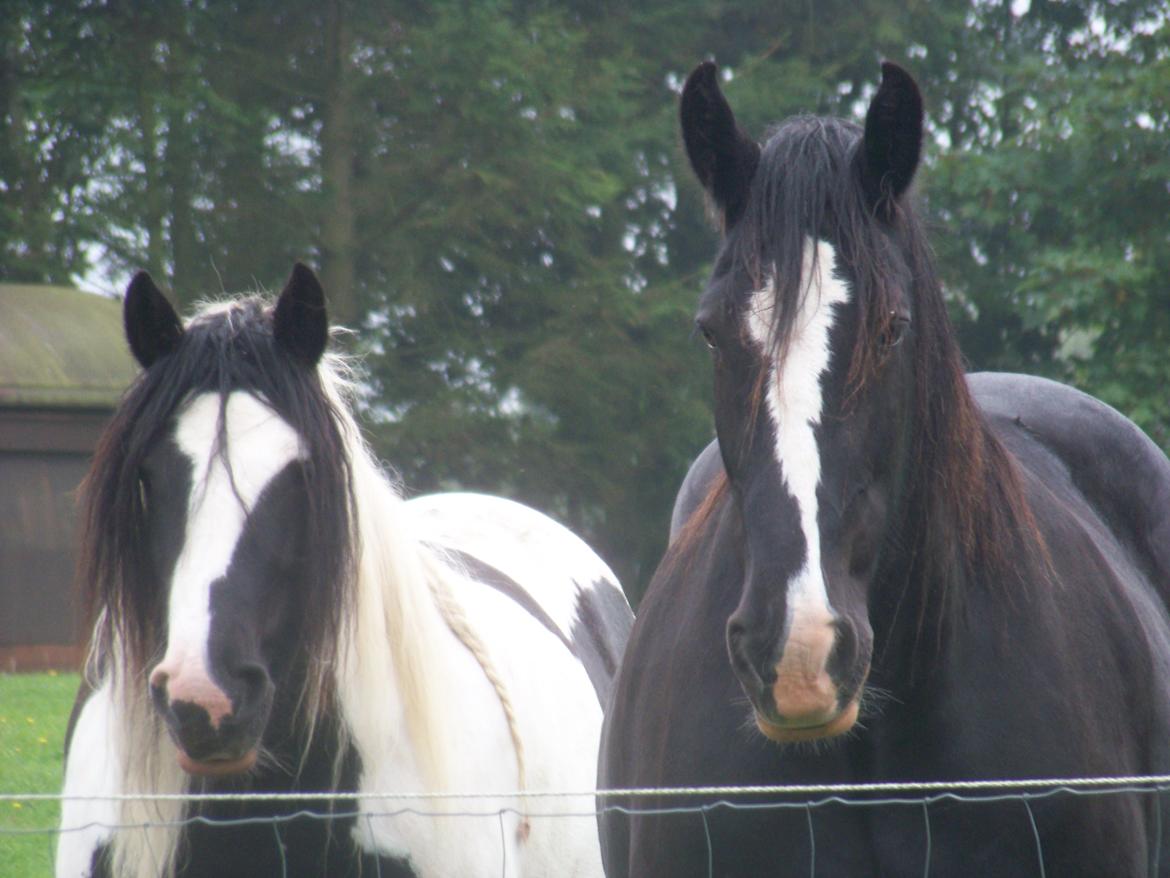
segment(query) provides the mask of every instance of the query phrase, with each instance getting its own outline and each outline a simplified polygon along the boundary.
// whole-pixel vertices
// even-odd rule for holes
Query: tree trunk
[[[165,188],[169,196],[170,235],[173,287],[179,301],[186,302],[210,291],[202,288],[193,208],[195,159],[194,136],[187,123],[185,102],[172,100],[167,111],[167,134],[163,164]],[[189,93],[191,79],[191,61],[184,46],[180,48],[177,38],[172,44],[167,66],[167,77],[170,95]]]
[[[165,261],[165,198],[159,165],[157,127],[157,109],[154,103],[154,96],[147,87],[140,87],[139,92],[139,114],[142,138],[142,158],[145,170],[146,195],[142,219],[147,238],[146,249],[146,269],[161,280],[167,276]]]
[[[41,175],[33,146],[38,138],[28,131],[29,121],[25,113],[21,93],[24,86],[17,47],[21,38],[19,18],[4,21],[0,45],[0,100],[0,121],[9,120],[3,131],[5,142],[0,152],[0,160],[4,160],[3,175],[6,185],[1,201],[11,225],[5,230],[12,240],[6,243],[5,264],[0,271],[0,281],[41,283],[51,280],[49,269],[47,214],[41,183]],[[12,241],[19,241],[22,246],[12,247]]]
[[[326,9],[324,95],[322,118],[322,166],[326,208],[322,221],[322,281],[329,298],[331,314],[336,322],[356,328],[360,318],[355,285],[355,209],[353,199],[354,140],[353,123],[353,97],[349,59],[352,41],[345,0],[330,0]]]
[[[141,139],[141,159],[144,167],[145,201],[143,206],[142,221],[146,236],[146,269],[162,282],[167,276],[165,261],[165,198],[158,146],[158,110],[156,102],[159,78],[154,57],[158,36],[151,20],[135,10],[132,31],[136,35],[134,64],[137,69],[135,80],[137,109]]]

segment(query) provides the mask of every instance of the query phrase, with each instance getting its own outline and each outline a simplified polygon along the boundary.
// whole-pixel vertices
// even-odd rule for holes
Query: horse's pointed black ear
[[[123,302],[123,318],[125,334],[132,353],[143,368],[148,368],[161,357],[173,351],[183,335],[183,328],[179,316],[146,271],[139,271],[130,282]]]
[[[324,352],[328,338],[328,323],[323,289],[315,273],[299,261],[294,266],[287,282],[279,297],[274,314],[274,336],[277,343],[295,359],[309,367],[315,366]]]
[[[909,73],[897,65],[888,61],[882,63],[882,82],[867,111],[864,134],[864,147],[860,155],[863,184],[872,209],[887,211],[912,182],[920,158],[923,135],[924,113],[922,96],[917,85]]]
[[[684,85],[680,103],[680,122],[687,155],[697,177],[723,214],[724,226],[729,227],[739,219],[746,205],[750,185],[759,161],[760,147],[738,127],[733,113],[718,85],[718,69],[714,62],[706,61],[694,69]]]

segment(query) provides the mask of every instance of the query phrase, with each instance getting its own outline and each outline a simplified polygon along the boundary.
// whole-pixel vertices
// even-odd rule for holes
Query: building
[[[0,284],[0,670],[76,667],[82,653],[73,575],[76,552],[76,493],[102,429],[137,369],[123,338],[120,302],[64,287]]]

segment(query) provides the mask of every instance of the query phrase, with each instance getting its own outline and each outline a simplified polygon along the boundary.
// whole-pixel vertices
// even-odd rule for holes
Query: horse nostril
[[[761,693],[765,688],[765,683],[759,671],[760,664],[757,660],[756,649],[753,649],[753,639],[744,625],[733,618],[727,625],[727,638],[729,654],[733,667],[745,688]]]
[[[170,699],[167,687],[171,676],[160,666],[155,667],[148,677],[148,690],[150,698],[159,714],[165,716],[168,712]]]
[[[154,668],[149,677],[149,685],[152,691],[165,689],[167,683],[170,675],[159,665]]]
[[[834,633],[834,649],[846,652],[852,652],[857,639],[853,624],[847,618],[839,617],[832,621],[830,625]]]
[[[268,681],[268,675],[266,670],[262,665],[250,663],[241,666],[233,671],[233,676],[240,680],[247,689],[252,690],[262,689]]]
[[[170,709],[169,698],[166,689],[166,679],[165,675],[160,678],[160,682],[156,684],[154,675],[152,675],[148,691],[151,700],[156,710],[160,715],[165,717]]]
[[[857,625],[845,619],[838,619],[833,623],[834,633],[834,642],[824,668],[838,687],[843,698],[852,698],[864,681],[867,672],[871,640],[866,630],[859,630]]]
[[[260,704],[271,691],[273,687],[271,679],[265,667],[257,663],[245,663],[232,670],[232,676],[239,687],[238,691],[242,694],[242,703],[249,705]]]

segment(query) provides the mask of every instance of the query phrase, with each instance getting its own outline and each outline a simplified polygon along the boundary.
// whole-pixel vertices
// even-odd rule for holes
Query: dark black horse
[[[609,788],[1009,779],[1165,774],[1170,767],[1170,462],[1134,425],[1102,403],[1053,382],[1013,375],[965,375],[921,228],[906,197],[922,148],[923,107],[918,88],[906,72],[888,63],[862,128],[836,119],[801,117],[780,124],[761,148],[739,130],[709,62],[693,71],[682,94],[681,117],[687,156],[724,220],[722,244],[695,322],[713,352],[717,448],[697,460],[680,494],[676,535],[641,605],[603,731],[600,785]],[[612,808],[600,820],[608,876],[942,875],[1141,875],[1170,873],[1170,800],[1149,792],[1086,796],[1067,794],[864,807],[823,802],[807,809],[715,807],[695,813],[712,799],[635,797],[615,802],[635,810],[692,807],[691,813],[632,816]],[[759,806],[762,800],[740,795],[732,804]]]

